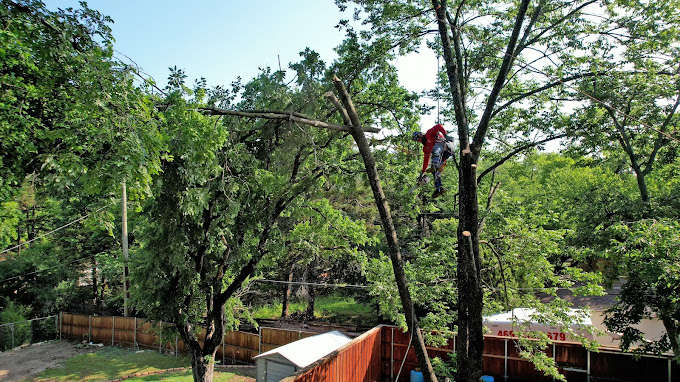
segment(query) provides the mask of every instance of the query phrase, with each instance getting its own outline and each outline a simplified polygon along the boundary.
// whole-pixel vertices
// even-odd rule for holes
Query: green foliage
[[[112,59],[112,38],[108,24],[113,20],[91,9],[83,2],[80,9],[68,8],[54,12],[47,10],[41,1],[5,2],[0,10],[0,20],[4,27],[0,34],[0,88],[3,95],[0,105],[0,133],[3,137],[0,147],[0,195],[7,196],[30,174],[39,173],[41,182],[48,183],[55,192],[64,192],[77,184],[84,193],[107,193],[115,189],[121,180],[127,178],[134,192],[145,192],[151,175],[158,170],[157,156],[162,149],[162,139],[157,129],[157,119],[152,117],[153,105],[140,89],[135,88],[130,72]]]
[[[365,325],[375,324],[375,308],[370,305],[356,300],[355,298],[337,294],[316,297],[315,308],[315,316],[317,320],[335,323],[345,323]],[[280,317],[281,309],[281,303],[276,303],[257,306],[253,307],[252,317],[258,319],[275,319]],[[290,304],[290,310],[291,314],[305,312],[306,305],[304,301],[295,301]]]
[[[128,381],[138,382],[145,381],[149,382],[152,381],[183,382],[193,381],[193,379],[191,371],[186,371],[182,372],[170,372],[128,379]],[[218,382],[227,382],[234,381],[234,382],[243,380],[243,376],[237,373],[214,372],[213,381]]]
[[[661,353],[671,350],[675,353],[676,358],[680,360],[680,348],[679,343],[680,329],[680,229],[680,225],[676,220],[642,220],[631,223],[621,223],[611,227],[602,233],[611,239],[612,244],[608,251],[617,267],[617,273],[625,277],[626,281],[621,290],[620,301],[608,311],[605,322],[610,330],[623,334],[621,345],[625,350],[638,345],[638,351],[649,351]],[[654,316],[661,320],[666,328],[666,333],[659,339],[645,338],[643,333],[633,326],[645,319],[649,319]]]
[[[122,271],[119,244],[116,238],[112,236],[107,226],[114,217],[102,211],[92,215],[87,219],[80,219],[94,207],[92,198],[72,196],[69,201],[59,201],[37,193],[33,205],[27,207],[19,201],[20,219],[12,229],[20,235],[23,243],[58,228],[62,229],[11,252],[4,255],[6,259],[0,263],[0,293],[22,304],[30,306],[34,315],[41,316],[55,314],[81,299],[89,299],[96,302],[99,309],[105,308],[103,298],[112,303],[108,308],[116,309],[113,296],[120,292]],[[89,274],[94,288],[80,288],[77,283],[83,274]]]
[[[436,357],[431,360],[433,369],[438,379],[445,380],[448,378],[449,380],[453,381],[456,373],[457,364],[456,359],[456,353],[449,353],[448,359],[443,359]]]
[[[5,298],[2,309],[0,312],[0,325],[4,325],[0,329],[0,351],[4,351],[24,344],[25,343],[30,343],[32,334],[31,329],[31,323],[27,321],[30,311],[30,307],[21,305]]]

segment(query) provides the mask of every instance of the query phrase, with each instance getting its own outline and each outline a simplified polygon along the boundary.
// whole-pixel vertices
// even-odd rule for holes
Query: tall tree
[[[214,107],[218,102],[230,107],[228,97],[214,98],[215,92],[205,90],[200,82],[193,90],[183,85],[181,71],[175,70],[171,73],[171,94],[162,107],[170,138],[170,155],[163,163],[163,172],[154,186],[155,198],[146,208],[145,249],[134,256],[133,287],[137,307],[150,316],[174,322],[191,354],[195,381],[211,381],[215,354],[226,330],[236,326],[242,310],[237,296],[242,286],[253,275],[260,260],[285,248],[286,232],[280,224],[283,218],[302,206],[318,192],[326,173],[332,173],[343,161],[354,158],[348,141],[340,139],[347,133],[305,126],[300,123],[313,123],[307,115],[321,115],[320,102],[308,102],[304,88],[288,87],[283,82],[283,72],[272,72],[266,69],[259,76],[243,86],[236,83],[232,94],[239,94],[241,101],[230,110]],[[201,113],[217,115],[257,116],[263,119],[251,120],[205,116]],[[204,338],[202,346],[198,338]]]

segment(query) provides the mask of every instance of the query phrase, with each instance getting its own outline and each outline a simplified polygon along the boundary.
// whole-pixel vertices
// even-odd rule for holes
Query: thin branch
[[[394,110],[386,106],[379,103],[369,102],[357,102],[357,104],[364,105],[373,106],[378,107],[384,109],[390,113],[400,129],[404,129],[400,122]]]
[[[477,178],[477,183],[479,184],[485,175],[492,171],[501,165],[514,156],[525,150],[550,141],[568,136],[567,132],[559,135],[549,137],[544,139],[540,141],[532,142],[528,144],[519,147],[512,151],[488,168],[483,171]]]
[[[259,112],[227,110],[214,107],[201,107],[197,109],[208,112],[211,115],[228,115],[249,118],[260,118],[274,120],[288,120],[316,127],[324,128],[335,131],[342,131],[349,132],[350,130],[348,126],[333,124],[320,121],[307,117],[300,117],[298,113],[291,113],[279,111]],[[380,128],[364,127],[363,132],[376,133],[380,132]]]
[[[585,7],[589,5],[597,2],[597,0],[591,0],[585,3],[584,3],[553,23],[553,24],[544,29],[537,35],[528,42],[525,46],[531,45],[538,41],[544,33],[563,23],[566,19],[570,17]]]
[[[502,281],[503,283],[506,306],[507,307],[509,307],[509,301],[508,296],[506,279],[505,278],[503,264],[500,255],[496,250],[494,246],[488,241],[480,241],[480,243],[487,245],[492,252],[496,257],[499,263],[500,267]]]
[[[478,234],[482,231],[484,224],[485,226],[486,219],[491,208],[494,196],[498,189],[500,188],[501,182],[496,183],[496,185],[493,185],[493,181],[492,179],[492,184],[487,200],[486,208],[484,216],[481,220],[478,226]]]
[[[645,168],[642,172],[643,176],[648,174],[651,172],[655,158],[658,152],[668,141],[663,134],[659,134],[655,141],[654,148],[648,159],[647,163],[645,164]],[[669,114],[664,121],[660,129],[661,131],[665,133],[669,124],[677,109],[680,103],[680,94],[679,94]]]
[[[603,76],[611,74],[611,72],[602,71],[598,72],[581,73],[571,76],[564,79],[561,79],[548,84],[541,87],[519,95],[508,101],[499,107],[491,113],[491,119],[495,116],[501,111],[516,102],[543,91],[564,84],[564,83],[579,79],[592,77],[597,76]]]

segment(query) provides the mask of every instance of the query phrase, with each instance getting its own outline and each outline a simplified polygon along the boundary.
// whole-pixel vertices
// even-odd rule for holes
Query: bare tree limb
[[[380,216],[387,244],[395,278],[408,327],[414,341],[414,348],[420,366],[423,370],[423,376],[427,382],[436,382],[437,380],[428,357],[423,337],[419,329],[417,318],[414,312],[413,303],[406,278],[402,257],[396,232],[387,200],[381,185],[375,161],[370,151],[365,135],[360,126],[360,120],[352,101],[342,81],[334,76],[333,81],[342,103],[351,121],[352,128],[351,133],[361,154],[369,181]]]
[[[307,117],[300,117],[301,114],[297,113],[292,113],[272,111],[243,111],[229,110],[213,107],[202,107],[198,110],[206,111],[211,115],[227,115],[248,118],[258,118],[274,120],[288,120],[316,127],[324,128],[335,131],[342,131],[349,132],[350,128],[347,126],[323,122]],[[381,129],[369,127],[367,127],[362,130],[369,133],[378,133]]]

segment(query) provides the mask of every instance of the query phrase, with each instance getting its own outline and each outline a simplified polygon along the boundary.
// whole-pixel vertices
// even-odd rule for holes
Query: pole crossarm
[[[335,131],[351,132],[350,127],[345,125],[334,124],[316,120],[299,113],[280,111],[274,111],[270,110],[266,111],[242,111],[230,110],[213,107],[202,107],[198,109],[213,115],[224,115],[248,118],[258,118],[274,120],[287,120],[312,126],[324,128]],[[368,127],[363,127],[362,130],[367,133],[376,133],[380,132],[380,128]]]

